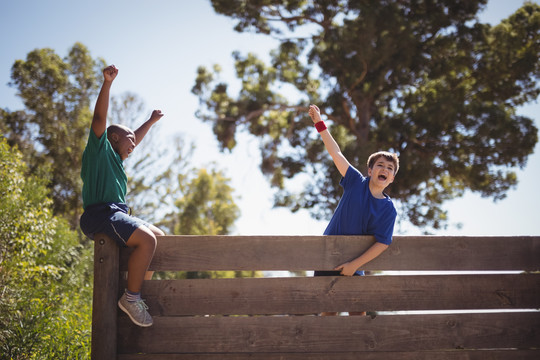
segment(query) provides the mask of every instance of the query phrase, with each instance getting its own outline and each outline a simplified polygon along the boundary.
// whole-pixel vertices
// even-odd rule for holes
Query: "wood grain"
[[[360,360],[469,360],[538,360],[540,357],[540,350],[448,350],[446,351],[430,351],[408,352],[397,351],[387,352],[346,352],[324,353],[227,353],[202,354],[120,354],[117,360],[255,360]]]
[[[314,270],[331,270],[336,266],[357,257],[373,244],[374,238],[370,236],[166,236],[158,238],[158,246],[151,265],[151,270],[162,271],[260,270],[286,270],[291,271]],[[364,266],[364,270],[455,271],[498,271],[509,270],[540,271],[540,237],[525,236],[517,237],[472,237],[416,236],[396,236],[388,249],[377,258]],[[126,270],[129,249],[122,249],[121,260],[121,269]]]
[[[380,257],[365,265],[364,270],[399,271],[414,271],[414,274],[388,273],[382,276],[158,280],[144,281],[143,293],[155,321],[151,328],[141,328],[133,324],[125,314],[117,311],[116,301],[126,283],[118,277],[125,271],[129,252],[109,241],[96,239],[92,353],[92,360],[175,360],[198,359],[323,360],[381,359],[418,360],[494,360],[519,359],[528,360],[540,358],[540,274],[529,272],[540,271],[540,237],[488,237],[396,236],[391,246]],[[288,271],[328,270],[359,255],[374,243],[372,236],[163,236],[158,238],[158,247],[151,265],[153,271],[283,270]],[[313,315],[325,311],[365,311],[384,312],[376,316],[345,316],[325,317]],[[420,313],[403,315],[403,311],[416,311]]]
[[[243,315],[268,314],[315,314],[325,311],[365,311],[435,310],[512,309],[540,309],[540,274],[500,274],[502,275],[400,276],[264,278],[226,279],[198,279],[145,281],[142,291],[152,315],[169,316],[230,314]]]
[[[469,349],[503,349],[508,348],[527,349],[537,347],[540,342],[540,312],[524,312],[520,313],[486,313],[439,315],[402,315],[369,317],[349,316],[324,317],[318,316],[270,316],[236,317],[213,316],[209,317],[155,317],[153,327],[141,328],[133,325],[127,316],[119,318],[118,350],[120,354],[128,352],[153,353],[275,353],[279,352],[292,353],[395,351],[415,351]]]

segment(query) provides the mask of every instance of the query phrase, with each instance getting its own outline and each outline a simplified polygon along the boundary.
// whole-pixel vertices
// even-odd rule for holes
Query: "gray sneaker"
[[[119,308],[125,312],[136,325],[143,327],[148,327],[152,325],[153,321],[151,315],[147,312],[148,306],[141,300],[135,302],[131,302],[127,301],[126,294],[124,293],[118,302]]]

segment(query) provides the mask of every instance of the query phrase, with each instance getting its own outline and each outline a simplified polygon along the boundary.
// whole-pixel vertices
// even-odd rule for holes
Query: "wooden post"
[[[92,322],[91,360],[114,360],[117,356],[117,300],[119,277],[119,246],[111,239],[103,234],[96,234],[95,238],[94,253],[94,278],[93,299]]]

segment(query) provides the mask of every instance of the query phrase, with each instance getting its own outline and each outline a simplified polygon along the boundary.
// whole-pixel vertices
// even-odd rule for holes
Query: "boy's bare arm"
[[[377,242],[367,250],[361,255],[355,259],[349,262],[337,266],[334,270],[341,271],[341,274],[347,276],[351,276],[361,267],[370,261],[377,257],[389,247],[387,245]]]
[[[97,137],[101,138],[106,129],[107,125],[107,115],[109,103],[110,90],[112,83],[116,77],[118,73],[118,69],[114,65],[110,65],[103,70],[104,81],[96,102],[92,123],[91,127]]]
[[[330,133],[327,129],[319,133],[328,152],[331,156],[340,174],[344,177],[350,165],[347,159],[345,158],[340,149],[339,146]],[[314,124],[318,122],[322,121],[319,108],[315,105],[310,105],[309,114]]]
[[[142,140],[148,132],[151,127],[160,119],[165,115],[160,111],[162,110],[154,110],[151,115],[150,118],[137,129],[134,131],[135,135],[135,144],[138,145]]]

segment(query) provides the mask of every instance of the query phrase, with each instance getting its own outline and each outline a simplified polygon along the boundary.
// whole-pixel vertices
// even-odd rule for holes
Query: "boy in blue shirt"
[[[127,289],[118,302],[119,307],[126,312],[134,323],[143,327],[151,326],[153,321],[140,294],[143,280],[151,278],[152,273],[147,271],[153,256],[157,242],[156,236],[165,235],[159,228],[129,214],[129,209],[125,202],[127,187],[127,177],[124,169],[123,162],[140,142],[149,130],[163,115],[160,110],[154,110],[150,118],[135,131],[121,125],[106,126],[110,88],[119,70],[112,64],[103,70],[104,81],[97,99],[87,145],[83,154],[81,177],[83,181],[83,203],[84,211],[80,220],[81,230],[92,240],[96,233],[105,233],[120,246],[133,248],[128,263]]]
[[[343,195],[323,235],[373,235],[376,241],[369,249],[354,259],[338,266],[332,271],[315,271],[315,276],[344,276],[363,275],[363,271],[358,271],[362,266],[375,258],[388,248],[392,240],[393,229],[397,213],[391,199],[383,191],[392,183],[399,168],[399,160],[396,154],[385,152],[378,152],[371,155],[368,160],[368,177],[364,177],[360,172],[351,165],[341,152],[340,148],[331,135],[321,118],[319,108],[315,105],[310,105],[309,114],[326,147],[342,177],[340,184],[344,189]],[[323,313],[323,315],[330,315],[334,313]]]

